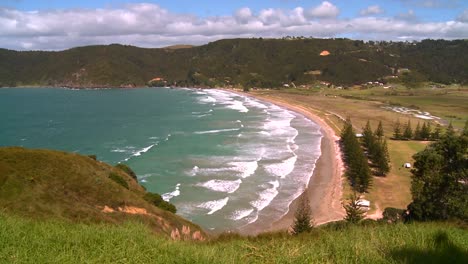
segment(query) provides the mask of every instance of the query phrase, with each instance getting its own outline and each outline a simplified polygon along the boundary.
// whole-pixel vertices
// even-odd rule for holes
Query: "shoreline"
[[[342,204],[342,175],[344,171],[344,167],[338,143],[339,138],[331,127],[320,117],[303,107],[298,106],[286,101],[256,94],[245,93],[237,90],[225,89],[220,89],[243,96],[251,97],[256,99],[274,104],[302,115],[319,125],[322,134],[321,145],[321,154],[315,164],[315,167],[304,192],[290,203],[287,213],[267,227],[265,226],[260,226],[254,222],[238,229],[238,232],[244,235],[254,235],[265,232],[280,231],[284,231],[289,230],[294,221],[294,216],[299,200],[303,195],[307,195],[309,199],[314,225],[319,225],[344,219],[345,213]]]

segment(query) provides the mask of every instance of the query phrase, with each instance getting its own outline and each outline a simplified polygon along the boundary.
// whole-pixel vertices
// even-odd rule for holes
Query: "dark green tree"
[[[365,127],[363,129],[363,135],[362,139],[363,145],[368,151],[372,146],[374,144],[375,138],[370,125],[370,121],[368,120]]]
[[[438,123],[435,128],[434,130],[435,131],[431,133],[431,139],[434,140],[438,140],[440,138],[442,131],[441,125]]]
[[[413,137],[413,132],[411,127],[411,123],[409,119],[408,122],[403,133],[403,138],[409,140],[411,140]]]
[[[402,139],[401,125],[399,120],[398,119],[394,126],[394,133],[393,135],[394,139],[398,140]]]
[[[421,133],[420,135],[423,140],[429,140],[431,135],[431,130],[432,130],[430,122],[426,123],[427,122],[424,122],[421,129]]]
[[[388,150],[387,141],[384,139],[380,140],[377,144],[378,145],[378,149],[376,153],[375,161],[376,169],[376,174],[380,176],[385,176],[390,170],[390,162]]]
[[[355,224],[360,222],[364,217],[364,212],[361,208],[361,207],[358,203],[359,198],[358,197],[355,192],[354,194],[350,196],[347,203],[342,205],[346,211],[346,215],[344,219],[348,222],[353,223]]]
[[[431,144],[424,150],[412,156],[415,160],[412,179],[411,190],[413,201],[408,207],[410,219],[421,220],[442,220],[452,218],[457,218],[468,222],[468,137],[462,134],[457,135],[450,124],[445,135],[440,140]]]
[[[299,203],[295,213],[295,218],[294,223],[292,229],[292,234],[297,235],[304,232],[309,232],[313,227],[313,220],[311,217],[311,212],[310,207],[309,200],[306,194],[307,193],[304,193],[299,200]]]
[[[382,123],[380,120],[377,128],[374,134],[376,134],[374,135],[380,139],[384,136],[384,132],[383,128]]]
[[[347,166],[346,171],[346,175],[353,189],[357,191],[362,193],[367,191],[371,184],[371,180],[372,180],[367,158],[364,154],[359,142],[357,139],[350,119],[348,118],[342,130],[341,135],[341,142],[344,156],[344,160]]]
[[[415,140],[422,140],[421,127],[419,121],[415,129],[414,134],[414,136],[413,134]]]

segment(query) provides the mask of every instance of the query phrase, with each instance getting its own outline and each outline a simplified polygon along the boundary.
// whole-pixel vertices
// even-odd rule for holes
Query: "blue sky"
[[[82,45],[119,43],[147,47],[157,47],[182,43],[199,45],[222,38],[247,37],[280,37],[288,35],[298,35],[318,37],[345,37],[368,40],[418,40],[426,38],[442,38],[447,39],[468,38],[468,0],[339,0],[317,1],[286,0],[254,1],[217,1],[207,0],[189,1],[167,0],[158,1],[146,0],[120,0],[116,1],[102,0],[0,0],[0,43],[0,47],[20,50],[29,49],[45,49],[58,50]]]

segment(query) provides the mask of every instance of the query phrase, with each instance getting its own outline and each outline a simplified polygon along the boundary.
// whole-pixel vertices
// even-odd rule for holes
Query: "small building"
[[[318,55],[323,56],[329,56],[331,53],[329,51],[325,50],[324,50]]]
[[[359,199],[356,204],[362,209],[367,211],[368,210],[370,209],[370,201],[363,199]]]
[[[359,133],[358,133],[354,135],[358,138],[362,138],[363,136],[363,134]]]
[[[412,167],[410,163],[404,163],[403,167],[406,168],[411,168]]]

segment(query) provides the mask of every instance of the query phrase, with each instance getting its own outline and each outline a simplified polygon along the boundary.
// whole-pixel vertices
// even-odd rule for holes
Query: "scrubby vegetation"
[[[147,201],[155,206],[165,210],[169,211],[173,213],[176,213],[176,207],[172,204],[162,199],[161,195],[160,195],[156,193],[147,192],[144,196],[143,198]]]
[[[126,173],[132,178],[136,181],[138,180],[137,177],[136,173],[128,166],[126,164],[120,163],[115,166],[115,167],[120,169],[124,171]]]
[[[87,87],[116,86],[143,86],[148,84],[159,86],[190,86],[221,87],[229,86],[246,87],[281,87],[286,83],[298,85],[321,81],[337,85],[348,85],[359,84],[371,81],[388,82],[389,76],[400,75],[401,79],[393,79],[409,87],[418,87],[422,82],[429,81],[441,83],[467,83],[468,79],[468,42],[464,40],[425,40],[417,43],[399,42],[365,42],[357,40],[297,38],[299,39],[230,39],[216,41],[203,46],[180,49],[147,49],[121,45],[95,46],[80,47],[58,52],[30,51],[20,52],[0,49],[0,86],[42,85]],[[325,49],[331,54],[327,56],[318,55]]]
[[[173,214],[175,207],[166,202],[159,206],[146,200],[147,196],[160,196],[156,194],[149,194],[128,174],[120,169],[111,166],[88,157],[76,154],[47,150],[34,150],[16,147],[0,148],[0,206],[2,214],[15,215],[33,219],[52,219],[77,223],[121,223],[132,219],[147,224],[154,232],[169,235],[175,229],[182,230],[183,226],[190,227],[192,231],[200,230],[199,227]]]

